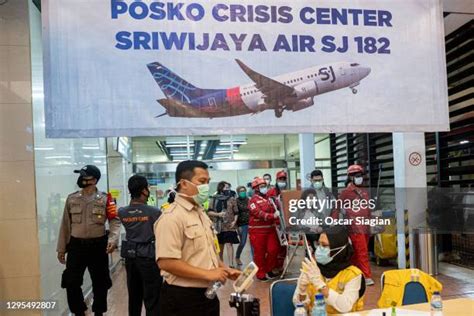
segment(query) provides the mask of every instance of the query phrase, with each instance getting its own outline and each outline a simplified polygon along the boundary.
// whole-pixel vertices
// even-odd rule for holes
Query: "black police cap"
[[[79,173],[81,176],[86,177],[93,177],[98,180],[100,179],[101,175],[100,169],[93,165],[87,165],[78,170],[74,170],[74,173]]]

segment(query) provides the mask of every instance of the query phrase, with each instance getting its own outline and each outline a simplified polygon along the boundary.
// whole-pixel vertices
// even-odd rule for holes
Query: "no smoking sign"
[[[416,152],[412,152],[409,156],[409,162],[412,166],[416,166],[420,165],[422,161],[422,157],[420,153]]]

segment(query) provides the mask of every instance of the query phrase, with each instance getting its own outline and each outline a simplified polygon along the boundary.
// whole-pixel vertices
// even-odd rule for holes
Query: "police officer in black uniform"
[[[61,286],[66,289],[68,305],[71,312],[77,315],[84,315],[87,309],[81,287],[83,282],[83,275],[87,267],[92,281],[92,286],[94,297],[92,309],[96,316],[107,311],[107,293],[112,284],[109,272],[108,254],[112,252],[116,247],[120,230],[120,222],[116,216],[115,203],[111,202],[106,193],[98,191],[96,185],[101,176],[100,170],[95,165],[88,165],[74,172],[80,174],[77,183],[81,190],[70,194],[66,201],[57,246],[58,259],[60,263],[66,264],[66,268],[62,275]],[[110,232],[107,236],[105,224],[108,218]]]
[[[122,241],[121,256],[125,258],[127,275],[127,284],[129,296],[129,304],[128,308],[130,316],[137,316],[141,315],[142,303],[144,303],[147,316],[154,316],[159,315],[159,298],[162,279],[158,266],[155,260],[155,237],[153,227],[155,222],[161,214],[160,210],[146,204],[150,194],[148,182],[143,176],[135,175],[128,180],[128,186],[131,197],[130,205],[119,209],[118,215],[126,231],[126,240]]]

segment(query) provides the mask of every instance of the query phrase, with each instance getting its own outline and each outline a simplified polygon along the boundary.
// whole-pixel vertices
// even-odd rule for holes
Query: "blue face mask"
[[[347,245],[344,245],[344,246],[332,249],[328,247],[318,246],[316,249],[315,254],[315,258],[317,262],[323,265],[325,265],[331,262],[335,256],[340,253],[343,249],[345,249]],[[331,249],[332,250],[338,250],[339,248],[339,251],[332,256],[330,256]]]
[[[268,188],[267,187],[263,187],[259,189],[260,193],[264,195],[267,194],[268,190]]]

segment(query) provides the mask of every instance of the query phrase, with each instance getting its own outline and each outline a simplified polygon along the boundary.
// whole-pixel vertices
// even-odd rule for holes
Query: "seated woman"
[[[325,229],[319,239],[319,244],[315,252],[315,256],[316,260],[305,258],[296,290],[293,297],[293,301],[295,305],[299,302],[304,303],[307,309],[311,310],[314,304],[314,297],[318,292],[323,294],[325,299],[328,313],[331,314],[352,312],[362,310],[365,290],[365,282],[361,270],[350,264],[350,260],[353,250],[349,240],[347,230],[341,226],[332,226]]]

